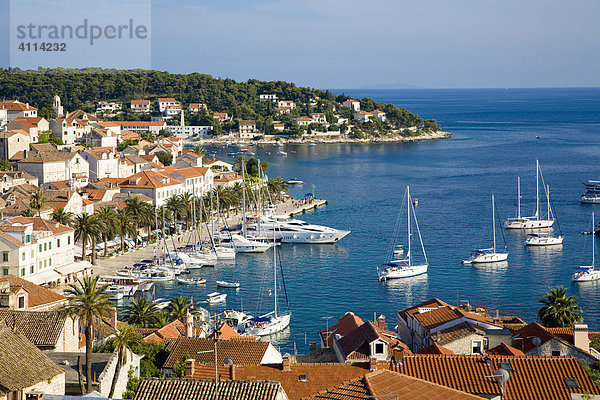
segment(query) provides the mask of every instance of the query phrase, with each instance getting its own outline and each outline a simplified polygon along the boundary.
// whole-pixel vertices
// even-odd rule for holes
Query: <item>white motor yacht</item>
[[[255,253],[264,252],[268,250],[272,245],[271,243],[264,243],[252,240],[247,238],[242,235],[238,234],[223,234],[223,233],[218,236],[220,246],[235,249],[236,252],[245,253]]]
[[[284,243],[323,244],[335,243],[350,233],[348,230],[340,230],[324,226],[311,224],[301,220],[292,218],[285,216],[272,216],[268,217],[261,217],[259,221],[248,224],[247,229],[249,234],[271,236],[274,232],[277,239]]]

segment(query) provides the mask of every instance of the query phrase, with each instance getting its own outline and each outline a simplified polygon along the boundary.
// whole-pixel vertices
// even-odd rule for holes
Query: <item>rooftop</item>
[[[66,297],[44,287],[40,286],[14,275],[5,275],[0,277],[0,281],[9,281],[11,288],[19,286],[23,287],[29,293],[28,296],[29,307],[52,306],[62,304],[66,299]]]

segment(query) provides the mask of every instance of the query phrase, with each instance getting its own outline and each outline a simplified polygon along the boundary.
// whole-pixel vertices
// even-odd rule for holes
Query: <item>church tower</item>
[[[56,118],[59,118],[63,116],[64,114],[63,106],[61,104],[61,100],[59,96],[57,95],[55,95],[53,101],[53,108],[55,112]]]

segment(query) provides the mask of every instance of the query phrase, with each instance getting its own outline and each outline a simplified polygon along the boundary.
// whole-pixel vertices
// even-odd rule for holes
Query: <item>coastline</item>
[[[284,144],[328,144],[351,143],[365,144],[374,143],[396,143],[426,141],[449,139],[454,137],[453,133],[442,131],[437,132],[429,133],[417,136],[411,136],[393,135],[382,137],[374,137],[361,139],[342,136],[341,135],[329,136],[324,135],[320,136],[316,135],[311,137],[305,136],[298,138],[292,138],[273,135],[269,135],[258,140],[247,138],[240,138],[233,134],[217,137],[200,139],[190,142],[201,145],[216,144],[237,143],[250,144],[248,143],[264,144],[273,144],[277,143]]]

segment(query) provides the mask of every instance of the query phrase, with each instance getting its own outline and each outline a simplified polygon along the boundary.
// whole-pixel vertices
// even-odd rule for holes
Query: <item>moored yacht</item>
[[[311,224],[301,220],[292,218],[285,216],[269,216],[267,217],[261,217],[259,221],[247,224],[247,230],[249,234],[270,236],[274,233],[276,238],[283,243],[324,244],[328,244],[335,243],[350,233],[348,230],[340,230],[324,226]]]
[[[595,235],[591,235],[592,245],[591,247],[592,251],[592,261],[591,265],[579,266],[579,271],[572,275],[572,281],[577,282],[587,282],[600,280],[600,270],[595,268]],[[595,227],[594,213],[592,213],[592,229]]]
[[[270,243],[265,243],[249,239],[239,234],[221,234],[217,237],[221,247],[227,247],[235,249],[235,251],[242,253],[255,253],[264,252],[269,249],[273,245]]]
[[[525,240],[525,246],[553,246],[562,245],[564,237],[560,235],[558,236],[553,236],[551,233],[551,229],[552,228],[548,227],[545,233],[532,233],[528,234]],[[549,185],[546,188],[548,215],[550,215]],[[557,224],[558,227],[558,221]]]
[[[505,244],[505,252],[497,252],[495,231],[496,231],[495,203],[495,199],[492,193],[492,221],[493,243],[493,247],[486,249],[477,249],[471,252],[469,259],[463,261],[462,264],[474,264],[493,263],[502,262],[507,260],[509,254],[506,250],[506,241]]]

